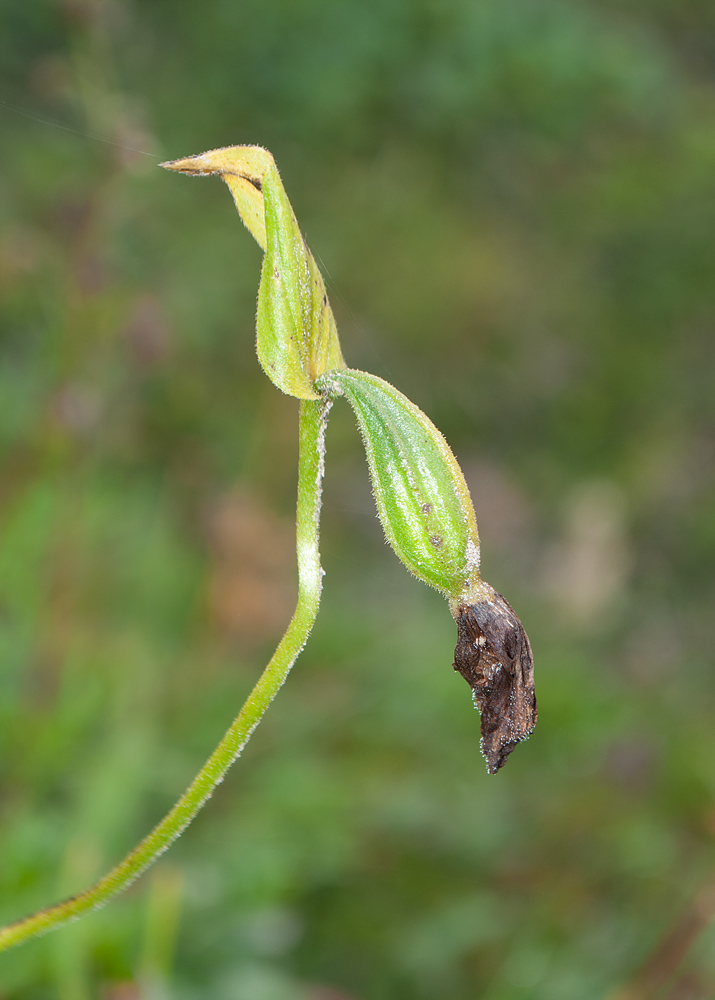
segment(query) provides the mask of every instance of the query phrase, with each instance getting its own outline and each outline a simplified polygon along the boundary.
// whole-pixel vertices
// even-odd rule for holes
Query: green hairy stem
[[[299,469],[296,526],[299,594],[295,613],[275,652],[239,713],[214,751],[186,791],[162,820],[120,863],[94,885],[79,894],[0,929],[0,951],[57,928],[104,904],[123,891],[166,850],[190,823],[223,779],[231,765],[241,753],[283,683],[306,642],[316,618],[322,589],[322,574],[319,553],[319,522],[324,464],[325,431],[330,402],[301,400],[299,423]]]

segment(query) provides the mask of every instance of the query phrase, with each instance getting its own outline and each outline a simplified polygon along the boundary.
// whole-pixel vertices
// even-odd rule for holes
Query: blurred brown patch
[[[711,985],[706,982],[694,971],[689,971],[681,977],[679,977],[665,996],[664,1000],[708,1000],[708,998],[712,998]]]
[[[111,275],[102,254],[89,247],[77,256],[75,271],[75,275],[78,289],[81,294],[88,297],[99,294],[107,289],[111,282]]]
[[[208,592],[209,612],[213,627],[225,637],[255,641],[279,632],[287,625],[295,601],[295,550],[292,524],[259,506],[256,500],[241,490],[236,490],[218,500],[209,511],[207,524],[213,561]]]
[[[0,241],[0,289],[9,289],[14,283],[31,274],[38,268],[45,251],[45,246],[42,234],[28,226],[16,225],[6,227]]]
[[[29,84],[32,94],[43,101],[61,101],[67,99],[71,95],[73,78],[71,65],[68,60],[56,54],[44,55],[33,62],[30,68],[29,79]]]
[[[159,365],[169,357],[171,346],[171,330],[159,300],[154,295],[143,295],[135,302],[123,332],[123,336],[129,349],[131,357],[137,366],[147,368]]]
[[[674,978],[698,938],[715,917],[715,882],[710,882],[699,891],[675,921],[648,958],[626,986],[612,995],[608,1000],[652,1000],[668,983],[672,987],[662,1000],[703,1000],[712,996],[712,981],[706,986],[693,969],[687,969],[678,977]]]
[[[111,984],[105,987],[102,993],[104,1000],[142,1000],[142,991],[137,983],[130,981],[124,981]]]
[[[315,985],[306,987],[306,1000],[356,1000],[353,996],[331,987],[319,985]]]
[[[675,615],[671,619],[649,618],[640,623],[628,636],[624,644],[624,663],[629,672],[638,683],[659,683],[671,673],[682,666],[683,656],[683,645],[679,629],[679,623]]]
[[[505,470],[487,461],[467,459],[463,464],[463,470],[475,507],[482,543],[500,556],[523,563],[526,554],[530,551],[533,532],[533,518],[528,499],[510,480]]]
[[[609,780],[614,782],[627,791],[633,793],[641,793],[646,791],[652,786],[658,761],[657,747],[644,734],[615,741],[608,747],[604,767],[605,774]]]
[[[91,385],[78,383],[68,383],[59,388],[51,400],[50,413],[53,424],[60,429],[76,437],[86,436],[96,429],[102,417],[103,401],[97,389]]]
[[[604,614],[614,606],[624,591],[630,564],[626,533],[624,497],[615,484],[604,480],[593,480],[578,484],[566,499],[563,536],[547,550],[543,572],[545,587],[565,618],[576,625],[587,629],[596,625]]]

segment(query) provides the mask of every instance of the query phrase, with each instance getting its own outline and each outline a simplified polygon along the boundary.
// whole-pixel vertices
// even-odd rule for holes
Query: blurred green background
[[[383,542],[349,408],[336,404],[329,429],[323,541],[326,593],[313,638],[245,755],[192,827],[152,872],[103,912],[0,958],[1,1000],[199,1000],[583,1000],[613,996],[636,975],[630,997],[715,998],[715,929],[709,927],[715,871],[714,476],[715,8],[710,0],[39,0],[4,0],[0,9],[0,455],[0,918],[7,921],[87,885],[144,834],[190,780],[236,712],[289,619],[295,590],[291,524],[296,470],[296,404],[270,386],[254,359],[253,328],[260,255],[221,183],[166,175],[156,162],[234,143],[260,143],[273,151],[307,239],[324,268],[348,363],[387,378],[428,412],[453,445],[473,491],[483,542],[483,575],[517,607],[535,648],[540,724],[497,777],[486,776],[468,685],[450,669],[456,629],[441,598],[408,576]]]

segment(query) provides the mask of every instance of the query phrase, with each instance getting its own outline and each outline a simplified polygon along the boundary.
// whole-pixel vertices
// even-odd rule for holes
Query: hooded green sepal
[[[355,413],[364,443],[378,512],[387,539],[402,562],[416,577],[453,599],[469,592],[479,578],[479,541],[475,513],[463,474],[444,437],[424,413],[391,385],[378,377],[355,370],[333,371],[317,381],[318,386],[329,395],[345,395]]]
[[[319,396],[312,384],[322,372],[345,367],[334,319],[327,297],[322,277],[302,236],[271,153],[259,146],[231,146],[160,164],[168,169],[192,176],[220,175],[229,187],[242,220],[265,252],[258,298],[257,333],[257,354],[266,374],[283,392],[302,399],[317,400]]]
[[[303,238],[276,169],[272,167],[263,176],[266,234],[266,247],[258,296],[257,325],[257,351],[260,363],[273,383],[287,394],[305,399],[321,398],[313,386],[315,379],[327,370],[345,368],[334,319],[321,274]]]

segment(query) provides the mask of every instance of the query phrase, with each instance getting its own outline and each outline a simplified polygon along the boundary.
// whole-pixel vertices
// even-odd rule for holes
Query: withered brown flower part
[[[534,688],[532,651],[527,635],[517,615],[507,601],[487,584],[480,583],[480,594],[475,603],[459,605],[455,610],[458,637],[453,664],[473,689],[473,698],[481,714],[481,748],[490,774],[496,773],[503,765],[515,746],[530,735],[537,721],[537,706]]]

